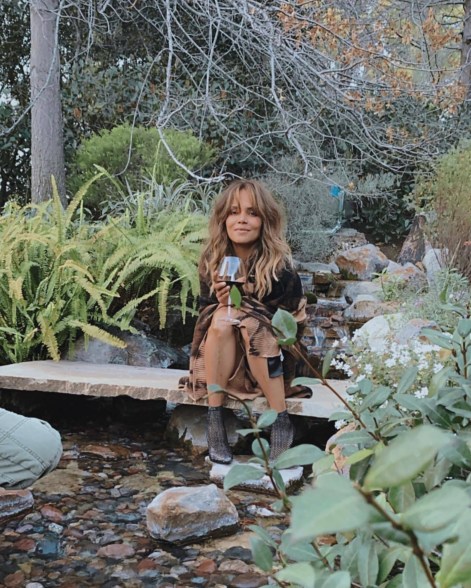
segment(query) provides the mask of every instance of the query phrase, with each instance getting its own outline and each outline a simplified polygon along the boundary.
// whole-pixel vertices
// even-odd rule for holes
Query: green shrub
[[[352,428],[336,439],[337,448],[341,448],[342,460],[336,461],[335,455],[310,445],[301,445],[287,450],[273,463],[269,462],[270,447],[266,440],[260,438],[260,431],[276,419],[276,411],[266,411],[257,420],[251,416],[252,428],[240,431],[242,435],[255,434],[251,465],[237,464],[225,476],[224,487],[229,489],[247,480],[260,479],[266,471],[279,498],[275,506],[289,515],[289,525],[281,535],[272,536],[268,529],[253,525],[252,552],[255,563],[264,571],[273,575],[275,584],[292,588],[331,586],[337,588],[363,587],[394,588],[401,587],[468,588],[471,575],[471,561],[469,547],[471,540],[471,453],[470,449],[471,417],[471,319],[466,309],[456,307],[461,317],[453,334],[429,329],[423,331],[430,344],[448,352],[452,365],[435,373],[429,383],[426,394],[413,395],[418,369],[413,366],[406,369],[392,385],[376,385],[367,378],[358,381],[342,400],[345,409],[330,418],[343,418]],[[312,464],[312,481],[298,496],[288,497],[280,470],[287,467]],[[282,341],[295,340],[296,322],[288,312],[278,310],[271,324]],[[322,383],[341,398],[325,378],[331,359],[327,356],[320,375],[313,370],[318,379],[298,378],[291,385]],[[348,473],[342,475],[338,468],[346,468]]]
[[[359,196],[352,200],[353,213],[351,219],[354,223],[358,223],[363,231],[369,234],[379,241],[386,243],[394,242],[401,239],[406,233],[410,226],[413,214],[408,199],[404,197],[399,181],[398,176],[391,173],[381,173],[373,175],[368,174],[357,182],[353,198],[356,192]]]
[[[429,222],[426,228],[429,237],[434,246],[443,249],[443,256],[448,267],[456,269],[471,280],[471,145],[467,144],[453,150],[438,160],[434,173],[431,178],[423,178],[417,182],[413,197],[416,208],[428,213]]]
[[[85,206],[98,211],[105,202],[118,202],[122,197],[117,187],[122,186],[124,192],[135,192],[144,188],[144,179],[151,179],[154,183],[168,185],[175,181],[184,181],[187,177],[187,172],[174,161],[161,141],[156,128],[132,127],[126,124],[114,128],[110,131],[105,130],[86,139],[79,148],[72,163],[68,184],[69,192],[74,193],[97,172],[96,166],[103,168],[111,175],[101,177],[88,191],[84,199]],[[177,160],[192,171],[204,168],[211,162],[215,152],[206,144],[201,142],[189,132],[173,130],[168,130],[164,132],[165,139]],[[119,184],[110,181],[110,177],[114,178]]]
[[[86,219],[80,206],[85,187],[64,212],[56,193],[53,201],[37,206],[19,207],[11,203],[0,218],[0,237],[2,244],[0,255],[0,364],[47,358],[59,359],[62,353],[72,348],[79,333],[101,339],[111,344],[122,345],[122,341],[105,331],[109,327],[132,331],[131,322],[140,304],[149,300],[155,300],[155,309],[161,328],[165,326],[167,312],[174,307],[180,309],[183,319],[189,310],[188,301],[195,298],[199,288],[197,266],[201,242],[205,235],[206,219],[201,215],[161,211],[153,215],[145,215],[141,205],[132,215],[129,211],[119,217],[109,217],[106,222],[91,222]]]

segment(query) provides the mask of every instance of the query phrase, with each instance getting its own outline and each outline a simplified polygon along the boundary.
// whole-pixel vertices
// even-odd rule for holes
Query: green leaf
[[[414,531],[431,532],[438,530],[448,525],[466,511],[471,504],[471,499],[465,491],[459,488],[445,485],[441,488],[430,492],[419,499],[400,516],[400,520],[405,527]]]
[[[276,548],[276,544],[274,540],[273,539],[264,528],[257,525],[249,525],[248,528],[249,529],[253,532],[264,542],[268,545],[274,548]]]
[[[381,552],[379,556],[379,561],[378,582],[382,582],[386,580],[390,573],[397,560],[405,561],[410,554],[410,549],[399,545],[400,546],[391,546],[387,549]]]
[[[409,367],[404,373],[399,382],[397,388],[397,394],[403,394],[409,390],[415,381],[417,377],[418,371],[418,367]]]
[[[451,338],[448,334],[441,333],[433,329],[426,328],[421,330],[421,335],[425,335],[429,342],[438,346],[444,349],[451,350],[453,347],[452,343]]]
[[[346,463],[350,465],[357,463],[365,459],[374,453],[374,449],[365,449],[367,448],[357,451],[352,454],[346,459]]]
[[[350,588],[352,584],[351,583],[351,577],[349,571],[338,571],[329,575],[322,583],[318,585],[316,583],[316,588]]]
[[[330,349],[326,354],[323,360],[322,367],[322,377],[325,379],[331,367],[331,362],[333,357],[335,353],[335,349]]]
[[[436,576],[441,588],[450,588],[462,582],[469,582],[471,575],[471,512],[467,511],[463,516],[456,527],[458,535],[458,542],[443,545],[443,553],[440,570]]]
[[[274,423],[278,415],[277,411],[272,409],[271,409],[264,411],[258,419],[257,424],[258,429],[262,429],[271,425]]]
[[[317,385],[321,383],[321,380],[317,378],[303,377],[297,377],[291,382],[291,386],[293,387],[298,385],[309,386],[313,386]]]
[[[271,322],[277,333],[280,334],[283,339],[287,339],[296,338],[297,332],[297,324],[292,314],[282,309],[278,309],[274,315]]]
[[[295,337],[291,337],[289,338],[278,338],[277,341],[280,347],[288,347],[293,345],[296,343],[296,339]]]
[[[451,462],[452,464],[469,469],[471,469],[471,452],[466,442],[461,437],[453,437],[450,444],[445,445],[440,451],[440,456]]]
[[[388,499],[391,505],[394,509],[396,513],[402,512],[414,503],[415,499],[415,493],[413,484],[410,482],[406,482],[400,486],[397,486],[390,489],[388,495]]]
[[[315,551],[311,543],[304,541],[294,542],[291,529],[287,529],[283,534],[281,538],[280,549],[283,554],[288,558],[294,561],[305,562],[313,561],[314,562],[319,560],[319,556]]]
[[[237,433],[244,437],[254,433],[256,431],[258,431],[258,429],[239,429],[238,428]]]
[[[257,467],[243,464],[235,464],[230,469],[226,475],[224,481],[224,489],[227,490],[244,482],[252,480],[259,480],[266,474],[263,470]]]
[[[264,571],[267,572],[271,571],[273,564],[273,557],[271,548],[266,544],[264,540],[257,536],[258,537],[251,537],[250,540],[251,548],[254,561],[257,566]]]
[[[279,470],[289,468],[295,466],[309,465],[326,454],[316,446],[308,444],[302,444],[287,450],[277,458],[273,466]]]
[[[229,296],[232,303],[236,309],[240,309],[241,308],[242,300],[242,296],[240,291],[237,286],[233,285],[230,290]]]
[[[349,481],[335,473],[321,475],[317,480],[315,489],[306,490],[301,496],[292,498],[293,507],[292,512],[292,529],[295,540],[312,539],[320,535],[353,530],[365,524],[370,519],[371,509],[363,498],[353,487]]]
[[[402,584],[403,588],[430,588],[430,584],[424,571],[417,557],[411,555],[407,561],[402,576]]]
[[[374,542],[372,539],[362,542],[358,554],[358,561],[357,563],[360,580],[362,586],[366,586],[375,585],[379,569],[379,561]]]
[[[261,439],[255,439],[252,443],[252,450],[253,454],[259,458],[264,459],[264,456],[262,448],[260,445],[260,443],[263,447],[266,455],[269,455],[269,444],[267,440],[263,438],[259,438]]]
[[[378,406],[382,405],[388,399],[391,394],[391,389],[387,387],[383,386],[379,386],[365,397],[361,403],[359,409],[360,413],[367,409]]]
[[[312,467],[314,475],[318,477],[322,474],[332,470],[335,461],[335,457],[332,453],[314,462]]]
[[[313,588],[316,580],[316,574],[314,569],[309,563],[303,562],[291,564],[275,574],[276,579],[282,582],[291,582],[303,588]]]
[[[460,336],[464,339],[468,337],[471,333],[471,319],[467,318],[463,318],[459,320],[456,330],[459,336]]]
[[[402,484],[415,478],[433,459],[438,452],[448,441],[448,435],[439,429],[428,425],[422,425],[403,433],[377,455],[373,464],[366,476],[364,485],[366,489],[384,489]]]

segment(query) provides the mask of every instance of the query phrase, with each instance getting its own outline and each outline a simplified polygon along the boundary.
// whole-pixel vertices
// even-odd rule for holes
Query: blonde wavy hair
[[[253,208],[262,221],[260,238],[255,247],[254,253],[251,257],[255,276],[255,293],[260,297],[269,294],[272,288],[272,280],[277,278],[282,269],[292,265],[291,251],[284,237],[285,218],[283,209],[264,184],[256,180],[246,180],[242,179],[234,181],[226,187],[215,202],[209,222],[209,235],[200,260],[199,269],[202,274],[212,277],[216,271],[221,260],[224,256],[234,254],[231,242],[228,236],[225,223],[233,204],[237,200],[241,190],[245,190],[251,195]]]

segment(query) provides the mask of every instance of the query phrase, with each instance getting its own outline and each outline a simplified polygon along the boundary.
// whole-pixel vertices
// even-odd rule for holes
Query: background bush
[[[176,181],[183,182],[187,177],[187,173],[173,161],[160,139],[158,132],[155,128],[135,127],[123,124],[109,131],[105,130],[92,136],[84,141],[75,154],[69,175],[68,188],[73,194],[87,181],[97,174],[97,166],[104,168],[110,176],[103,176],[89,188],[84,198],[85,205],[94,210],[100,209],[108,202],[117,203],[122,197],[117,188],[121,185],[125,191],[130,193],[144,189],[146,179],[158,184],[168,185]],[[200,141],[189,132],[173,130],[166,130],[164,135],[176,158],[191,170],[200,170],[209,164],[213,158],[214,153],[210,146]],[[115,179],[118,183],[112,183],[111,178]]]
[[[262,179],[273,192],[283,203],[287,217],[287,238],[297,259],[304,260],[323,260],[327,258],[331,250],[329,231],[334,227],[339,217],[339,201],[330,195],[330,186],[324,178],[312,177],[293,181],[290,176],[299,166],[299,162],[294,158],[283,158],[277,166],[285,173],[272,173],[265,175]],[[335,179],[332,184],[336,184]]]
[[[424,197],[424,203],[433,210],[432,221],[430,227],[430,237],[433,243],[444,250],[447,265],[457,269],[469,279],[471,275],[471,145],[467,145],[460,148],[454,149],[438,161],[435,174],[430,180],[419,185],[417,190],[418,196]]]

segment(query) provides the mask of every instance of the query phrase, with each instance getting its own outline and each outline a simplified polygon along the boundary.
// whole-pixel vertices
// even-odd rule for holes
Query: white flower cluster
[[[381,350],[372,350],[365,339],[354,335],[351,341],[351,347],[348,353],[339,353],[332,361],[330,365],[343,372],[357,383],[366,378],[370,379],[376,385],[385,385],[395,389],[405,370],[410,367],[415,366],[418,370],[417,378],[409,392],[419,398],[427,397],[429,392],[428,388],[432,376],[437,373],[445,367],[440,355],[442,349],[438,346],[415,339],[411,340],[408,344],[401,344],[391,338],[385,338]]]

